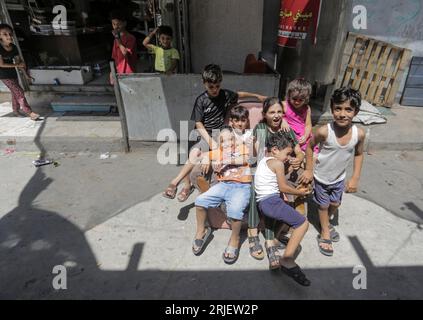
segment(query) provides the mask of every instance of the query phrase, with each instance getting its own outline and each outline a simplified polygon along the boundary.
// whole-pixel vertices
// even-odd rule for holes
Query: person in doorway
[[[116,11],[112,13],[111,18],[113,30],[112,33],[115,39],[114,42],[112,54],[112,58],[114,61],[116,66],[116,70],[118,74],[131,74],[136,72],[137,56],[137,51],[136,38],[125,29],[127,24],[125,16],[120,12]],[[110,77],[110,82],[113,86],[114,81],[111,72]]]
[[[6,24],[0,24],[0,78],[10,91],[12,96],[12,102],[13,112],[15,116],[20,117],[27,116],[31,118],[31,120],[39,120],[40,116],[36,113],[33,112],[26,99],[24,92],[19,83],[16,68],[31,82],[32,78],[26,73],[26,65],[21,58],[17,48],[13,41],[13,30],[11,26]]]
[[[162,26],[155,29],[144,39],[143,44],[146,48],[150,50],[155,56],[155,71],[161,73],[169,75],[176,73],[178,64],[180,57],[178,50],[172,47],[173,31],[171,27],[167,26]],[[158,32],[159,38],[159,46],[156,46],[150,43],[152,37],[157,34]]]

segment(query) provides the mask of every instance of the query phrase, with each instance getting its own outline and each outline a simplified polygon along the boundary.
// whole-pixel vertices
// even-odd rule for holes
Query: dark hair
[[[229,117],[231,119],[241,120],[243,118],[249,119],[249,110],[244,107],[240,105],[237,105],[230,110]]]
[[[204,83],[208,82],[214,84],[222,82],[223,78],[223,76],[222,71],[219,65],[214,64],[210,64],[205,67],[205,68],[202,75],[203,81]]]
[[[110,17],[111,20],[118,20],[122,22],[126,22],[127,20],[126,16],[125,15],[122,11],[118,10],[116,10],[111,12]]]
[[[173,37],[173,31],[171,27],[169,26],[160,26],[158,32],[160,36],[162,34],[170,37]]]
[[[9,29],[12,33],[13,31],[12,25],[11,27],[9,24],[8,24],[0,24],[0,30]]]
[[[290,97],[292,93],[297,92],[302,93],[306,92],[308,97],[312,94],[312,87],[311,83],[303,78],[299,78],[299,79],[294,80],[289,83],[287,88],[288,98]]]
[[[361,104],[362,98],[361,93],[357,90],[353,89],[350,87],[344,87],[337,89],[333,94],[331,100],[331,108],[333,109],[334,105],[337,104],[342,104],[347,101],[349,101],[351,106],[355,109],[357,113],[360,111]]]
[[[289,139],[286,136],[283,132],[276,132],[278,133],[271,134],[268,138],[266,142],[266,147],[268,151],[272,151],[270,150],[275,147],[279,150],[282,150],[289,147],[293,148],[293,142]]]
[[[263,123],[267,122],[266,121],[264,117],[264,116],[268,111],[270,107],[276,104],[280,104],[282,107],[282,102],[279,98],[275,97],[270,97],[266,99],[263,104],[263,111],[262,109],[263,119],[260,121]]]

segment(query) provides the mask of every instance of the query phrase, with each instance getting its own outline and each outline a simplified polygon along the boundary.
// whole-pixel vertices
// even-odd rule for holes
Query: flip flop
[[[293,268],[287,268],[283,266],[281,266],[281,271],[283,272],[290,277],[295,281],[301,285],[307,287],[311,285],[311,281],[306,278],[305,274],[304,274],[299,266],[297,266]]]
[[[212,229],[209,227],[208,226],[206,233],[202,239],[195,239],[193,242],[192,250],[194,254],[194,255],[199,256],[202,254],[209,239],[212,233]],[[197,247],[197,249],[196,249],[193,247]]]
[[[170,199],[175,199],[177,191],[177,186],[175,185],[170,184],[165,191],[165,192],[162,193],[163,197]]]
[[[332,248],[332,250],[328,249],[325,249],[320,246],[320,244],[327,244],[331,245],[333,244],[332,240],[322,239],[320,235],[318,235],[317,240],[318,242],[318,246],[321,253],[326,256],[333,256],[334,252]]]
[[[222,256],[223,259],[225,263],[231,265],[235,263],[238,259],[239,255],[239,250],[240,249],[229,246],[227,246]],[[227,254],[231,256],[233,257],[228,257],[226,256]]]
[[[177,198],[179,202],[185,202],[189,197],[195,190],[196,189],[192,186],[188,189],[184,187],[180,193],[179,193]]]

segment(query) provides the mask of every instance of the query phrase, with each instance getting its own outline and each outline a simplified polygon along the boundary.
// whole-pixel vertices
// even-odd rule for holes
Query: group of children
[[[125,16],[120,11],[116,11],[111,14],[111,18],[113,30],[112,32],[115,39],[113,46],[112,57],[115,62],[117,73],[122,74],[129,74],[136,73],[137,57],[137,47],[136,38],[126,30],[127,22]],[[172,47],[173,31],[171,27],[167,26],[162,26],[155,29],[144,39],[143,44],[155,57],[154,70],[159,73],[170,75],[176,73],[178,64],[180,57],[178,50]],[[158,36],[158,46],[154,45],[150,43],[153,36]],[[113,80],[110,75],[110,81],[113,85]]]
[[[267,252],[270,270],[280,269],[304,287],[311,283],[295,261],[300,249],[300,244],[309,227],[304,208],[305,198],[311,194],[319,209],[321,232],[317,239],[319,252],[329,257],[334,254],[333,243],[340,240],[339,234],[330,223],[330,218],[341,204],[343,192],[357,192],[363,160],[364,131],[351,123],[360,110],[361,94],[352,88],[341,88],[335,91],[330,102],[334,121],[312,133],[311,110],[309,104],[312,88],[310,83],[301,78],[289,83],[286,101],[245,92],[236,93],[221,88],[222,73],[218,65],[209,65],[204,69],[203,80],[206,91],[197,98],[192,115],[199,136],[197,144],[191,149],[189,159],[180,172],[170,183],[162,195],[173,200],[176,196],[178,186],[183,180],[184,186],[178,196],[178,201],[185,201],[196,187],[201,193],[195,201],[197,227],[191,251],[196,255],[202,255],[213,231],[207,223],[208,209],[221,208],[225,213],[232,230],[229,242],[222,255],[225,264],[233,264],[238,260],[240,245],[240,231],[246,214],[248,214],[248,237],[250,256],[261,261]],[[239,98],[254,97],[263,102],[263,120],[251,131],[249,127],[249,111],[238,103]],[[354,157],[354,171],[351,179],[346,182],[346,171],[349,161]],[[260,243],[259,234],[261,216],[264,221],[265,251]]]

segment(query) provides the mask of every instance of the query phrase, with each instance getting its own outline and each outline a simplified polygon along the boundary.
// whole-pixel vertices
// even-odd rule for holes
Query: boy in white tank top
[[[357,192],[363,161],[363,154],[365,135],[364,131],[352,124],[353,118],[358,114],[361,104],[361,95],[359,91],[344,87],[335,91],[331,100],[331,109],[334,121],[328,125],[318,128],[315,135],[308,146],[307,155],[306,170],[299,181],[306,183],[310,182],[314,179],[315,184],[314,191],[314,201],[318,204],[321,229],[321,233],[318,237],[318,244],[320,252],[327,256],[333,256],[333,242],[339,241],[339,235],[330,223],[330,216],[334,214],[341,204],[343,192],[352,193]],[[354,165],[353,174],[350,180],[345,183],[347,166],[352,158],[354,158]],[[320,151],[314,168],[313,161],[313,148],[320,143]]]

